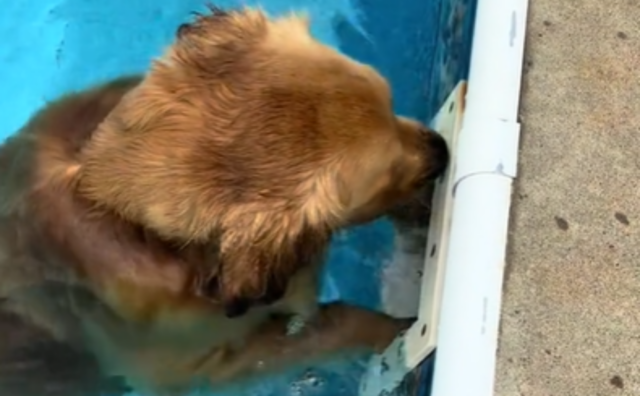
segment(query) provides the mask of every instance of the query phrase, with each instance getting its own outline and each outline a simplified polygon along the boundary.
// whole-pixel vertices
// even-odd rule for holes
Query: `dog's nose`
[[[438,133],[433,131],[428,130],[423,132],[423,137],[427,156],[425,165],[426,167],[426,178],[430,179],[434,179],[442,175],[448,166],[450,159],[450,154],[448,145],[445,139]]]

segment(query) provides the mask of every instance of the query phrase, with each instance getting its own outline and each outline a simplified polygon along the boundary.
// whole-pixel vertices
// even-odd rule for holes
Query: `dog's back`
[[[0,344],[0,394],[27,396],[88,396],[109,393],[117,394],[126,391],[123,382],[116,378],[104,378],[95,357],[83,348],[79,332],[79,320],[68,306],[68,296],[80,289],[72,285],[74,276],[63,266],[53,266],[49,260],[52,247],[47,245],[45,235],[38,235],[32,224],[25,224],[23,216],[28,216],[27,199],[30,190],[38,188],[34,183],[35,168],[43,165],[37,163],[37,145],[44,139],[54,137],[64,144],[64,151],[71,157],[77,152],[106,115],[118,102],[121,97],[138,82],[138,78],[120,79],[100,89],[67,96],[45,107],[19,132],[0,147],[0,239],[0,333],[2,337]]]

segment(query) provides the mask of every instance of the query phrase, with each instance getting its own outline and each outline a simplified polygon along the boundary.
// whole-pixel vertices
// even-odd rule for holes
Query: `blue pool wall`
[[[0,34],[4,39],[0,49],[0,133],[0,140],[13,133],[39,108],[62,94],[125,74],[142,72],[172,39],[177,26],[189,18],[190,12],[204,9],[204,0],[131,0],[115,2],[83,0],[6,0],[0,18]],[[305,9],[312,17],[312,32],[320,40],[359,60],[374,65],[392,84],[396,112],[428,122],[458,81],[467,76],[475,0],[273,0],[251,1],[218,0],[214,4],[224,7],[258,4],[270,13],[276,15],[295,9]],[[330,253],[321,296],[323,300],[341,299],[372,308],[380,308],[380,272],[393,253],[393,229],[385,219],[336,236]],[[298,391],[306,395],[354,396],[364,362],[336,363],[336,367],[316,372],[310,382],[308,373],[299,373],[253,387],[250,395],[295,395]],[[403,393],[429,395],[433,360],[429,358],[408,382]]]

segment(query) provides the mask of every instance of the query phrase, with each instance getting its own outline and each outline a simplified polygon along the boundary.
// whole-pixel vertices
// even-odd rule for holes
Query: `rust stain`
[[[458,103],[459,103],[458,109],[460,117],[462,115],[463,115],[466,109],[466,96],[468,88],[468,84],[467,81],[462,81],[460,87]]]

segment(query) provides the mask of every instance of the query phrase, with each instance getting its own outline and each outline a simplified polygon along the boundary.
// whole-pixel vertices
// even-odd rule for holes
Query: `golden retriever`
[[[440,175],[448,164],[448,150],[443,138],[416,121],[394,115],[389,84],[371,67],[358,62],[311,38],[307,19],[296,14],[273,19],[253,8],[225,11],[213,7],[178,29],[176,40],[143,77],[122,78],[79,93],[70,94],[44,108],[0,147],[0,321],[27,339],[22,347],[0,346],[0,363],[25,355],[29,339],[57,348],[65,344],[77,367],[101,373],[98,377],[122,377],[139,392],[182,392],[197,383],[226,384],[295,365],[361,351],[379,351],[412,322],[342,303],[317,304],[317,278],[332,231],[374,219],[412,198],[420,188]],[[62,377],[43,379],[42,370],[25,364],[3,373],[0,365],[0,391],[27,396],[88,394]],[[306,319],[302,331],[287,335],[292,314]],[[52,362],[44,350],[33,359]],[[98,381],[84,372],[79,377]]]

